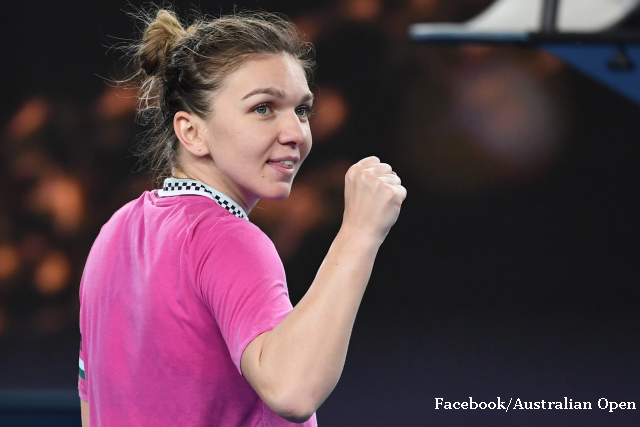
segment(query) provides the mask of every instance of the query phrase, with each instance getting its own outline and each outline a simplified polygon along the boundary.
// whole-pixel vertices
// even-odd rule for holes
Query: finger
[[[378,157],[374,156],[370,156],[362,159],[357,163],[355,163],[363,169],[365,169],[380,163],[380,159]]]
[[[385,163],[378,163],[366,168],[372,170],[376,175],[389,174],[392,172],[392,168],[389,164]]]
[[[394,185],[400,185],[401,183],[401,178],[394,174],[384,174],[379,177],[385,184]]]
[[[394,190],[395,190],[397,195],[401,197],[400,198],[401,202],[405,200],[407,195],[407,191],[406,188],[400,185],[396,185],[398,186],[394,186]]]

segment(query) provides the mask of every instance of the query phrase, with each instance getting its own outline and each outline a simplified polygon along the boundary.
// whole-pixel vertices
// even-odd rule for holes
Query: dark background
[[[256,1],[175,3],[182,18],[195,6],[210,14],[233,12],[233,6],[281,12],[291,16],[316,44],[318,67],[313,89],[317,96],[317,115],[313,122],[314,146],[287,202],[260,202],[250,216],[274,241],[284,261],[293,303],[297,302],[308,288],[341,222],[343,171],[360,158],[375,154],[395,167],[409,193],[400,217],[382,248],[358,315],[342,380],[317,414],[321,426],[637,426],[638,410],[609,412],[598,409],[598,399],[640,402],[639,283],[640,151],[639,106],[534,48],[418,45],[407,38],[406,27],[413,22],[462,22],[492,3],[486,0],[414,1],[355,0],[314,2]],[[0,386],[4,390],[68,390],[76,387],[79,338],[77,288],[87,253],[100,228],[117,208],[151,187],[149,179],[138,170],[129,150],[136,131],[132,93],[112,88],[100,77],[123,78],[126,61],[111,46],[134,35],[134,24],[122,10],[132,10],[125,2],[38,1],[7,4],[2,47],[3,100],[0,112]],[[465,401],[520,400],[527,401],[591,401],[591,411],[435,411],[435,399]],[[12,412],[6,401],[0,409]]]

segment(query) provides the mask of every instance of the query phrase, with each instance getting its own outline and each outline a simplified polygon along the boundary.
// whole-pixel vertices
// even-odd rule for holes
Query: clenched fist
[[[349,230],[367,233],[383,241],[398,217],[402,203],[406,197],[408,191],[401,185],[401,181],[389,164],[383,163],[376,157],[367,157],[352,166],[348,171],[345,178],[345,209],[342,227]]]

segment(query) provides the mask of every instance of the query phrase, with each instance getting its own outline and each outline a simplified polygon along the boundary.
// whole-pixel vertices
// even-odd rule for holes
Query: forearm
[[[84,401],[85,400],[80,399],[81,411],[81,417],[82,427],[89,427],[89,406],[88,402]]]
[[[388,164],[381,163],[377,157],[368,157],[353,165],[345,175],[345,208],[342,227],[306,295],[278,327],[254,339],[246,348],[242,357],[243,374],[267,405],[278,414],[293,421],[304,421],[318,408],[334,388],[341,374],[355,317],[370,276],[375,258],[380,245],[397,219],[406,191],[399,178]]]
[[[365,233],[342,228],[333,243],[308,292],[281,324],[268,334],[264,342],[258,366],[262,371],[265,388],[275,394],[284,393],[283,401],[297,401],[306,408],[317,408],[332,391],[340,377],[345,361],[349,341],[358,308],[367,285],[381,240]]]

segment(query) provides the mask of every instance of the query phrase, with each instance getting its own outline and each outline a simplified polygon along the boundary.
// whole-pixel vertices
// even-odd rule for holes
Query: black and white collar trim
[[[219,205],[237,217],[248,220],[248,217],[244,210],[235,202],[232,199],[216,190],[208,185],[196,180],[191,179],[173,178],[165,178],[162,189],[158,190],[158,196],[163,197],[182,195],[198,195],[207,197],[212,199]]]

